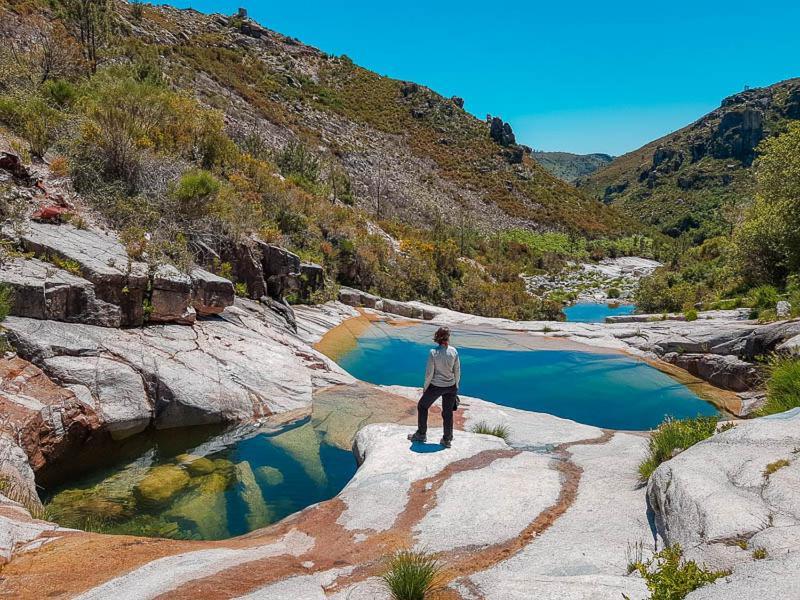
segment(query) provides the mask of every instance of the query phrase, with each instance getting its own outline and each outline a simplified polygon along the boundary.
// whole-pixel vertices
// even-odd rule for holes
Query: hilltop
[[[161,67],[174,85],[189,91],[205,104],[224,111],[227,130],[240,137],[257,133],[265,149],[275,149],[299,139],[349,175],[353,202],[381,219],[392,218],[425,228],[440,219],[456,222],[464,210],[484,229],[513,227],[556,228],[597,235],[618,233],[631,226],[621,215],[556,179],[531,158],[529,149],[516,144],[511,127],[498,118],[479,120],[463,109],[463,99],[443,97],[425,86],[384,77],[356,65],[346,56],[335,57],[268,29],[243,16],[209,15],[162,6],[142,6],[135,17],[128,5],[120,4],[120,27],[124,35],[123,45],[141,54],[156,52],[162,57]]]
[[[720,107],[684,128],[619,157],[581,182],[580,188],[609,204],[620,208],[674,237],[687,234],[697,241],[729,229],[729,223],[752,198],[754,186],[753,166],[758,156],[758,146],[761,141],[784,132],[789,122],[800,119],[800,79],[791,79],[766,87],[746,90],[723,100]]]
[[[567,182],[572,184],[602,168],[614,160],[612,156],[601,153],[595,153],[582,155],[565,152],[534,151],[531,156],[542,166],[555,176]]]

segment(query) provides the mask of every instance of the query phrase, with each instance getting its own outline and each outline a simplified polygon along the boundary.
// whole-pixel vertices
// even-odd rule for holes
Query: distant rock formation
[[[502,146],[507,147],[516,143],[515,136],[510,125],[498,117],[492,117],[490,123],[490,137],[497,143]]]

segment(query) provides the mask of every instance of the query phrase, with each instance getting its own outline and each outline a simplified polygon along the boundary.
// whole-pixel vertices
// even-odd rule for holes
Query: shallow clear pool
[[[629,430],[645,430],[655,427],[668,415],[678,418],[717,414],[715,407],[669,376],[638,359],[619,353],[590,351],[556,342],[534,342],[532,336],[519,334],[493,334],[479,331],[453,330],[453,344],[459,349],[462,365],[461,393],[510,407],[546,413],[605,428]],[[355,345],[350,351],[336,358],[338,363],[355,377],[375,384],[422,387],[426,360],[434,327],[427,325],[396,327],[376,322],[359,336]]]
[[[566,316],[566,321],[573,322],[585,322],[589,323],[604,322],[606,317],[633,314],[636,308],[633,304],[622,304],[590,303],[584,302],[574,304],[565,308],[563,311]]]
[[[192,539],[220,539],[242,534],[275,522],[314,503],[334,497],[355,474],[356,465],[352,452],[329,444],[309,419],[278,430],[251,430],[244,428],[213,435],[200,435],[197,430],[155,432],[123,442],[115,450],[116,458],[88,475],[71,480],[67,485],[48,490],[44,498],[51,519],[62,525],[113,533]]]

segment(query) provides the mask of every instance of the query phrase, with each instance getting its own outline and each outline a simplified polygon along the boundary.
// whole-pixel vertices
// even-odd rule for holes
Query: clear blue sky
[[[719,105],[721,99],[748,86],[760,86],[800,75],[800,3],[796,0],[724,1],[710,0],[671,0],[659,2],[616,0],[446,2],[409,0],[405,2],[306,0],[259,2],[247,0],[175,0],[172,5],[231,15],[241,5],[261,24],[333,54],[348,54],[356,63],[388,76],[424,84],[443,94],[463,96],[466,109],[482,118],[489,112],[511,122],[519,141],[537,149],[621,154],[687,124]]]

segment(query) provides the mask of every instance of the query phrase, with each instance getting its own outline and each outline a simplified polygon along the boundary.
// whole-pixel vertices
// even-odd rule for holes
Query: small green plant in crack
[[[70,259],[61,257],[57,255],[48,256],[48,262],[50,262],[57,267],[70,273],[77,276],[82,276],[81,265],[77,261]]]
[[[753,550],[752,555],[753,560],[762,560],[767,558],[768,554],[767,550],[762,547],[758,547]]]
[[[746,539],[743,538],[739,538],[734,541],[734,544],[738,547],[743,550],[747,550],[748,546],[748,543]]]
[[[405,550],[401,550],[388,557],[385,570],[381,577],[393,600],[430,600],[441,587],[443,583],[442,579],[443,571],[441,563],[430,553]]]
[[[242,282],[238,282],[233,285],[236,297],[245,297],[243,298],[249,297],[248,289],[246,283]]]
[[[506,424],[491,425],[485,421],[480,421],[471,428],[471,432],[480,434],[491,435],[502,439],[508,441],[510,434],[510,429]]]
[[[768,464],[765,468],[763,474],[765,479],[767,479],[779,470],[790,465],[789,460],[785,459],[780,459]]]
[[[651,593],[650,600],[681,600],[691,592],[705,585],[712,583],[717,579],[728,574],[730,571],[711,571],[693,561],[687,561],[683,559],[683,553],[679,544],[665,548],[656,553],[647,561],[642,561],[635,565],[635,569],[642,577]]]
[[[639,565],[644,562],[644,543],[641,539],[633,543],[628,542],[626,550],[627,566],[627,574],[629,575],[636,571]]]

